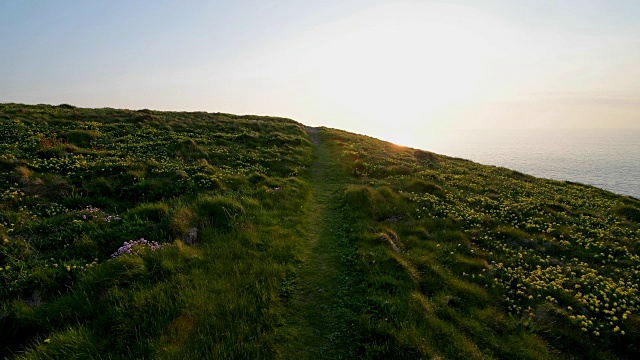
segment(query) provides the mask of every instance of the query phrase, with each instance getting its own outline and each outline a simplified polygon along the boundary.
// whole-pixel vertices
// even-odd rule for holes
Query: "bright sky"
[[[48,1],[10,0],[0,2],[0,102],[71,104],[89,107],[202,111],[285,116],[309,125],[323,125],[361,133],[409,145],[419,144],[422,136],[452,129],[531,128],[640,128],[640,0],[533,0],[385,1],[373,0],[273,1]]]

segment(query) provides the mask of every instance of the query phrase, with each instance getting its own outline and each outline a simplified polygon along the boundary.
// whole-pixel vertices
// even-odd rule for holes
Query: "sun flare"
[[[488,32],[497,31],[473,13],[466,14],[458,8],[445,9],[459,19],[461,14],[466,16],[465,21],[451,21],[446,17],[433,18],[433,4],[416,9],[412,6],[393,4],[374,8],[326,28],[319,30],[317,34],[305,38],[305,44],[299,44],[305,55],[297,55],[303,65],[300,71],[304,76],[306,85],[314,90],[329,106],[340,109],[354,118],[367,122],[372,134],[384,134],[384,138],[402,144],[411,144],[415,135],[416,122],[427,121],[447,109],[486,93],[487,62],[484,55],[487,51],[482,39]]]

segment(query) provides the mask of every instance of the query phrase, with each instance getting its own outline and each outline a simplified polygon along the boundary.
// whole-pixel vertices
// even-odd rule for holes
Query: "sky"
[[[455,129],[517,129],[640,128],[640,0],[524,1],[520,0],[396,1],[367,0],[279,1],[116,1],[49,1],[9,0],[0,2],[0,102],[71,104],[75,106],[218,112],[289,117],[307,125],[333,127],[381,138],[405,145],[421,144],[419,139]]]

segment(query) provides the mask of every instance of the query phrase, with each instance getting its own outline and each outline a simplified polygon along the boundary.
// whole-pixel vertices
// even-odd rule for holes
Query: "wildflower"
[[[155,241],[150,242],[143,238],[138,239],[140,240],[125,241],[121,247],[117,251],[110,256],[113,258],[125,254],[138,254],[146,248],[148,248],[152,251],[158,250],[164,246],[160,244]]]

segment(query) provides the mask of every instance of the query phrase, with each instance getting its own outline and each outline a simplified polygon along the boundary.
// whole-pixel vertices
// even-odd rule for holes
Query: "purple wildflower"
[[[155,251],[164,247],[167,244],[160,244],[155,241],[150,242],[143,238],[141,238],[138,240],[125,241],[121,247],[117,251],[110,256],[113,258],[125,254],[139,254],[145,251],[148,247],[151,251]]]
[[[106,222],[110,222],[116,220],[121,220],[120,216],[114,215],[110,215],[96,207],[90,205],[78,212],[82,214],[82,219],[86,221],[97,219],[102,220]]]

